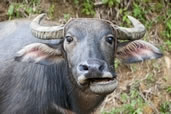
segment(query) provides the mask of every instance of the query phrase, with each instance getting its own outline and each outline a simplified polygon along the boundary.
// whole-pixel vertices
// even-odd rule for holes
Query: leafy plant
[[[122,105],[119,107],[117,107],[113,109],[109,112],[103,112],[103,114],[122,114],[120,113],[127,114],[142,114],[143,112],[143,108],[146,104],[146,103],[139,93],[139,92],[135,87],[134,89],[134,85],[128,93],[122,93],[120,97],[121,103],[122,101]],[[136,88],[137,84],[135,84],[135,86]]]
[[[146,22],[145,16],[144,16],[146,13],[140,5],[134,2],[133,5],[133,16],[138,18],[138,19],[144,23]]]
[[[117,59],[116,58],[114,66],[115,68],[116,70],[120,64],[120,61]]]
[[[166,47],[167,45],[168,50],[171,50],[171,40],[166,40],[165,43]]]
[[[55,5],[53,3],[48,10],[48,13],[51,18],[53,18],[54,13],[55,9]]]
[[[74,0],[74,4],[78,5],[79,4],[79,0]]]
[[[27,1],[24,1],[20,3],[11,3],[8,9],[8,13],[7,11],[9,18],[10,19],[22,17],[26,17],[30,15],[30,14],[39,13],[40,13],[40,10],[35,6],[39,6],[38,5],[40,2],[40,0],[32,0],[27,3]]]
[[[161,114],[170,114],[171,112],[171,102],[168,101],[163,103],[160,105],[160,110]]]
[[[155,80],[152,73],[148,73],[150,74],[147,74],[147,76],[146,80],[147,84],[150,84],[155,82]]]
[[[170,86],[168,87],[167,87],[166,91],[171,94],[171,86]]]
[[[70,19],[71,15],[69,14],[64,14],[64,18],[66,22],[67,21]]]
[[[167,51],[171,51],[171,10],[169,9],[166,13],[166,14],[163,19],[164,23],[164,27],[165,27],[163,32],[162,33],[163,36],[165,41],[164,43],[166,48],[169,50]]]
[[[171,40],[171,11],[170,14],[170,19],[168,19],[165,23],[166,28],[165,31],[165,36]]]
[[[118,0],[100,0],[105,4],[106,4],[110,7],[115,6],[115,5],[120,3],[122,1]]]
[[[10,19],[12,19],[12,17],[14,14],[15,7],[14,4],[11,4],[8,9],[9,20]]]
[[[87,15],[95,15],[95,13],[93,3],[91,0],[85,0],[83,4],[82,3],[83,10],[82,8],[82,13],[85,13]]]
[[[133,64],[131,64],[130,67],[131,71],[134,72],[137,70],[137,65]]]

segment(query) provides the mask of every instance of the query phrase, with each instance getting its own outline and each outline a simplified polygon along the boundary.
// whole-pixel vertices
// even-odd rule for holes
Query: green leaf
[[[102,0],[102,3],[107,4],[109,0]]]
[[[15,5],[11,4],[8,9],[8,15],[11,16],[14,14],[14,6]]]

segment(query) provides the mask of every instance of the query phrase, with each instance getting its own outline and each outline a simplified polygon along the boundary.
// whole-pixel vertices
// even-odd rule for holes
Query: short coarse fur
[[[0,72],[0,106],[1,104],[0,110],[1,114],[60,114],[71,113],[72,109],[72,113],[83,114],[87,114],[94,110],[95,107],[102,102],[105,96],[94,96],[97,101],[93,102],[91,101],[95,98],[91,99],[86,99],[88,98],[86,92],[83,96],[81,93],[83,93],[80,89],[74,86],[71,81],[72,80],[70,75],[68,75],[67,64],[64,60],[58,64],[56,64],[48,66],[36,64],[28,63],[21,63],[13,61],[8,61],[10,62],[6,63],[5,62],[6,68],[2,69],[3,71]],[[91,104],[90,105],[88,101],[86,100],[90,100]],[[20,69],[20,72],[17,70]],[[85,102],[83,101],[87,101],[87,103]],[[86,109],[85,107],[86,104]]]
[[[119,47],[115,46],[117,40],[110,25],[100,21],[89,19],[82,19],[73,24],[71,28],[66,26],[66,36],[73,37],[72,43],[68,42],[66,37],[64,41],[42,41],[34,38],[31,34],[29,27],[29,21],[16,21],[0,23],[0,99],[0,113],[3,114],[89,114],[103,101],[106,95],[113,91],[117,86],[117,81],[115,80],[114,61],[115,54],[125,62],[139,62],[148,59],[152,59],[161,57],[160,51],[154,46],[146,42],[137,40],[132,43],[126,43],[125,46],[129,47],[129,49],[121,47],[119,53],[114,51],[118,51]],[[110,83],[99,85],[95,81],[95,87],[91,82],[84,85],[80,85],[80,76],[83,76],[87,80],[91,79],[102,78],[106,72],[111,75],[107,78],[114,79],[112,84]],[[50,56],[46,51],[50,48],[55,51],[50,50]],[[80,66],[85,66],[86,64],[87,68],[82,70]],[[9,32],[9,27],[14,29]],[[128,56],[122,56],[124,52]],[[26,45],[30,46],[32,47],[28,49]],[[19,55],[15,56],[19,50]],[[101,75],[96,75],[99,71]],[[106,91],[101,93],[101,90],[105,90]],[[130,46],[133,45],[137,44],[137,46]],[[112,43],[108,41],[112,40]],[[142,43],[145,46],[141,46]],[[98,92],[95,90],[99,89]]]
[[[98,95],[86,92],[82,90],[77,86],[73,78],[71,71],[68,71],[68,64],[66,59],[57,64],[48,65],[44,65],[32,63],[14,61],[13,59],[17,51],[24,47],[26,45],[37,42],[41,42],[51,44],[52,41],[45,41],[39,40],[33,37],[29,28],[30,21],[24,21],[18,20],[20,21],[13,21],[0,23],[0,30],[4,35],[1,33],[0,43],[1,41],[0,50],[0,109],[0,113],[3,114],[63,114],[68,114],[72,113],[81,114],[87,114],[91,112],[102,102],[106,95]],[[9,30],[5,28],[8,24],[12,29],[13,27],[13,31],[5,35]]]

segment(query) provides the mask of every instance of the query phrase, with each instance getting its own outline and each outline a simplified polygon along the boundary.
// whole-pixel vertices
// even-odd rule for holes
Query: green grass
[[[105,4],[106,4],[110,7],[114,6],[120,3],[122,1],[120,0],[100,0]]]
[[[164,43],[164,47],[166,51],[171,51],[171,9],[168,9],[166,12],[166,13],[162,19],[161,20],[163,21],[164,29],[161,33],[162,37],[163,35]]]
[[[40,12],[40,10],[38,6],[40,4],[40,0],[31,0],[27,3],[28,2],[24,1],[20,3],[11,3],[9,6],[7,14],[8,14],[9,18],[9,20],[16,18],[26,17],[30,15],[31,14],[41,13]]]
[[[53,4],[52,3],[49,9],[48,8],[48,13],[50,18],[54,18],[54,16],[53,16],[55,12],[55,5]]]
[[[64,14],[64,20],[67,21],[70,19],[71,15],[69,14]]]
[[[166,90],[170,95],[171,93],[171,86],[168,86]]]
[[[120,95],[120,99],[122,103],[123,104],[119,107],[116,107],[111,110],[112,111],[106,112],[102,112],[102,114],[122,114],[120,113],[125,114],[142,114],[143,112],[143,107],[147,105],[147,104],[141,96],[139,92],[136,88],[131,88],[131,90],[127,93],[123,93]]]
[[[170,114],[171,112],[171,102],[167,101],[162,103],[161,102],[160,109],[160,113],[163,114]]]
[[[117,69],[121,63],[118,59],[115,59],[115,64],[114,65],[115,69]]]
[[[143,83],[143,81],[137,80],[136,79],[132,85],[130,85],[129,90],[126,91],[121,93],[119,98],[120,102],[120,103],[119,107],[115,107],[109,111],[104,111],[100,113],[103,114],[144,114],[145,112],[144,113],[145,109],[147,112],[148,108],[153,112],[149,112],[149,114],[156,112],[156,110],[154,110],[154,104],[151,104],[152,100],[151,102],[150,99],[146,98],[145,96],[139,88],[140,88],[140,83]],[[170,114],[171,112],[171,102],[169,101],[163,101],[159,104],[159,108],[158,110],[160,114]],[[153,83],[156,81],[152,78],[154,78],[152,74],[148,74],[147,78],[144,81],[146,81],[149,85],[149,83]],[[170,86],[166,88],[166,90],[170,95],[171,91],[171,86]]]
[[[81,12],[87,15],[95,15],[95,10],[94,9],[93,2],[90,0],[85,0],[82,4],[82,8]]]

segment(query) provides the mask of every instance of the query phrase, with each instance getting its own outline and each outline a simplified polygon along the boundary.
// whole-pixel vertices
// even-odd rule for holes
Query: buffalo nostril
[[[80,65],[79,67],[80,71],[85,71],[89,70],[87,65]]]
[[[102,65],[99,67],[99,71],[103,71],[104,69],[104,65]]]

